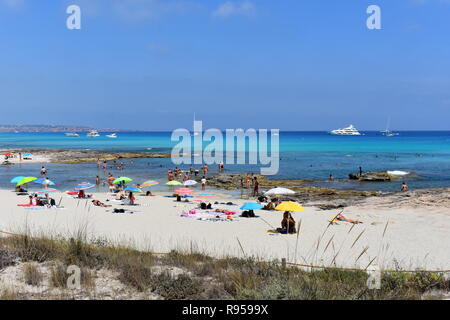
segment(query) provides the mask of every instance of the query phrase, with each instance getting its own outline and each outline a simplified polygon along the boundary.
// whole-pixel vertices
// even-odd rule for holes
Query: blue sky
[[[220,0],[0,0],[0,105],[3,111],[0,124],[66,124],[129,128],[145,130],[171,130],[175,128],[192,126],[193,112],[210,128],[279,128],[283,130],[327,130],[352,124],[363,130],[385,129],[387,118],[391,116],[391,129],[449,130],[450,100],[450,0],[238,0],[234,1]],[[366,25],[366,8],[372,4],[380,5],[382,12],[382,30],[367,30]],[[71,4],[80,5],[82,13],[82,30],[66,29],[66,7]]]

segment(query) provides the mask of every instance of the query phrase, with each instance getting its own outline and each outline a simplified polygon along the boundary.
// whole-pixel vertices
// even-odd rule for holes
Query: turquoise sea
[[[387,137],[375,132],[364,132],[364,136],[334,136],[324,132],[281,132],[279,136],[280,142],[280,171],[273,179],[314,179],[313,185],[341,188],[372,189],[387,191],[398,190],[402,181],[406,180],[411,188],[421,188],[450,186],[450,131],[405,131],[394,137]],[[0,133],[0,148],[61,148],[94,149],[108,151],[153,152],[169,152],[176,143],[171,141],[171,132],[119,132],[117,139],[106,138],[106,133],[101,133],[101,137],[87,138],[84,133],[78,138],[67,137],[62,133]],[[134,160],[126,159],[124,171],[109,166],[107,172],[111,172],[114,176],[128,176],[139,182],[150,179],[165,181],[167,170],[176,166],[168,159],[140,159]],[[95,175],[106,176],[102,170],[98,171],[96,163],[88,163],[74,165],[46,164],[49,176],[61,190],[68,190],[81,181],[95,182]],[[360,165],[364,171],[380,171],[384,170],[410,172],[410,174],[400,177],[398,181],[385,183],[363,183],[348,181],[348,173],[357,172]],[[34,176],[38,175],[41,164],[20,164],[0,167],[0,188],[12,188],[9,181],[17,175]],[[226,172],[259,172],[260,167],[255,165],[225,165]],[[154,190],[167,190],[162,182]],[[217,172],[216,166],[210,166],[212,173]],[[327,181],[331,173],[336,181]],[[178,166],[186,169],[190,166]]]

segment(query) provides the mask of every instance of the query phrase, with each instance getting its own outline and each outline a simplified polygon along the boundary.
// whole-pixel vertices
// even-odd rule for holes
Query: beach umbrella
[[[217,195],[214,194],[197,194],[197,197],[213,197]]]
[[[112,184],[128,183],[134,181],[130,178],[126,177],[119,177],[114,180]]]
[[[48,179],[44,179],[40,178],[39,179],[32,181],[35,183],[36,183],[44,185],[44,184],[51,185],[55,185],[55,183]]]
[[[17,183],[24,178],[26,177],[23,176],[18,176],[14,178],[9,182],[13,183]]]
[[[125,191],[136,192],[140,192],[140,193],[144,192],[140,189],[135,187],[130,186],[128,187],[127,187],[123,190]]]
[[[265,195],[288,195],[295,194],[295,191],[286,188],[278,187],[276,188],[270,189],[269,191],[265,192]]]
[[[40,195],[45,194],[47,194],[59,192],[57,189],[51,188],[46,188],[48,189],[43,189],[36,191],[29,192],[31,193]]]
[[[7,156],[12,156],[15,154],[8,152],[3,155]]]
[[[171,186],[177,186],[182,185],[182,183],[178,181],[174,180],[172,181],[170,181],[166,183],[166,185]]]
[[[283,202],[279,205],[274,209],[278,211],[299,212],[304,211],[304,207],[297,203],[293,202]]]
[[[239,208],[242,210],[258,210],[263,208],[264,207],[260,204],[253,202],[247,202],[241,207]]]
[[[27,153],[23,155],[25,157],[29,157],[33,155],[32,153]]]
[[[95,185],[88,182],[83,182],[79,184],[73,188],[78,191],[81,190],[87,190],[95,187]]]
[[[141,188],[153,186],[158,184],[160,183],[154,180],[147,180],[149,181],[145,181],[141,184],[140,185]]]
[[[198,183],[194,180],[188,180],[182,183],[184,184],[182,185],[187,186],[192,186],[197,184]]]
[[[24,177],[24,178],[17,182],[16,186],[18,186],[29,183],[30,182],[37,180],[39,178],[33,177]]]
[[[189,194],[195,192],[191,189],[187,188],[179,188],[175,190],[176,193],[183,194]]]

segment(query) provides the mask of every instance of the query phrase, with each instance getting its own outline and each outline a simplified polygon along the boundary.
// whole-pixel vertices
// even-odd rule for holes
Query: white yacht
[[[106,135],[106,137],[111,138],[117,138],[117,137],[116,133],[111,133],[113,134]]]
[[[337,129],[330,131],[330,134],[337,135],[361,135],[361,133],[352,125],[349,126],[345,128]]]
[[[66,133],[64,134],[68,137],[79,137],[79,134],[75,133]]]
[[[99,137],[100,135],[97,130],[91,130],[87,135],[87,137]]]

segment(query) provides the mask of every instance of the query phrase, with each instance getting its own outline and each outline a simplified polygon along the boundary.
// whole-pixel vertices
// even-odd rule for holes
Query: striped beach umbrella
[[[14,178],[9,182],[13,183],[17,183],[16,184],[21,180],[25,178],[24,176],[18,176]]]
[[[16,185],[17,186],[18,186],[29,183],[30,182],[37,180],[39,178],[33,177],[24,177],[24,178],[18,181]]]
[[[26,153],[22,156],[27,157],[29,157],[33,155],[32,153]]]
[[[142,193],[144,192],[140,189],[136,187],[130,186],[128,187],[127,187],[123,190],[125,191],[134,192],[138,192]]]
[[[195,192],[191,189],[187,188],[179,188],[175,190],[176,193],[183,194],[188,194],[193,193]]]
[[[43,189],[35,191],[32,191],[31,193],[40,195],[54,193],[59,192],[59,190],[52,188],[46,188],[48,189]]]
[[[141,184],[140,185],[141,188],[148,187],[156,185],[160,184],[158,183],[160,182],[153,180],[149,180],[147,181],[146,181]]]
[[[44,179],[40,178],[38,179],[33,181],[33,183],[36,183],[44,185],[46,184],[49,185],[55,185],[55,183],[48,179]]]
[[[88,182],[83,182],[79,184],[73,188],[78,191],[81,190],[87,190],[95,187],[95,185]]]

